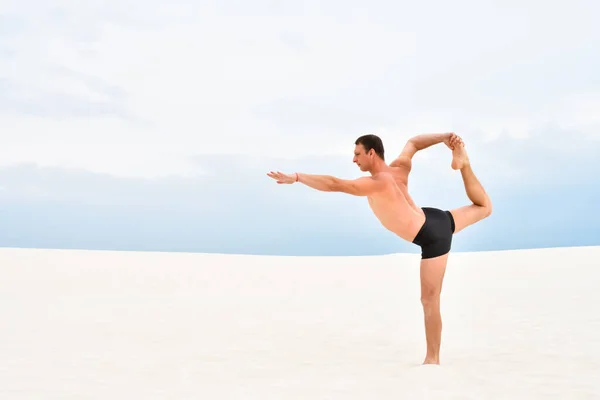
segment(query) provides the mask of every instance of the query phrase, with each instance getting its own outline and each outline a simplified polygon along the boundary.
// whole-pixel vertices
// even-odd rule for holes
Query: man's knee
[[[492,213],[493,205],[492,207],[492,202],[489,196],[486,193],[486,200],[483,206],[484,210],[484,218],[485,218],[489,217]]]
[[[433,291],[421,294],[421,302],[423,306],[430,306],[434,305],[439,304],[440,298],[440,294]]]
[[[491,202],[484,206],[483,207],[483,219],[487,218],[488,217],[492,214],[492,207]]]
[[[486,202],[480,205],[478,205],[479,209],[479,213],[480,217],[479,220],[482,220],[488,217],[492,214],[492,204],[488,197]]]
[[[425,314],[428,315],[432,312],[437,308],[439,308],[440,300],[440,295],[438,290],[432,289],[423,290],[421,296],[421,301]]]

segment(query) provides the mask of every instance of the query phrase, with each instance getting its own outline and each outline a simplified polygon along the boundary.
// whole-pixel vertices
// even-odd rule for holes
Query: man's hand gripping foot
[[[453,157],[451,164],[452,169],[459,170],[469,165],[470,164],[468,156],[465,147],[464,143],[460,137],[454,134],[449,140],[448,147],[452,149]]]

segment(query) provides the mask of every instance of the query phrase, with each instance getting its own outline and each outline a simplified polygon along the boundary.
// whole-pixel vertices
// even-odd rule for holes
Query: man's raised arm
[[[399,156],[389,165],[393,167],[400,167],[402,166],[411,169],[412,163],[412,159],[416,152],[424,149],[436,144],[444,142],[449,147],[450,139],[456,134],[452,133],[441,133],[439,134],[423,134],[417,135],[408,140]]]
[[[433,145],[444,142],[449,146],[450,139],[455,133],[441,133],[437,134],[423,134],[415,136],[407,141],[411,143],[417,151],[422,150]]]
[[[318,175],[301,173],[287,174],[279,172],[271,172],[266,174],[281,184],[290,184],[296,182],[302,183],[316,190],[328,192],[341,192],[357,196],[367,196],[375,193],[381,190],[385,187],[385,183],[380,178],[370,177],[363,177],[352,180],[347,180],[328,175]]]

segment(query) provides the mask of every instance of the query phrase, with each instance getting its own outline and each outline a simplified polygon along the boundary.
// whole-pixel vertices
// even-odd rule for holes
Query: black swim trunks
[[[425,214],[426,219],[423,225],[413,241],[413,243],[421,247],[421,259],[427,259],[443,255],[449,252],[451,248],[452,239],[455,229],[455,223],[452,214],[448,211],[443,211],[437,208],[421,207]]]

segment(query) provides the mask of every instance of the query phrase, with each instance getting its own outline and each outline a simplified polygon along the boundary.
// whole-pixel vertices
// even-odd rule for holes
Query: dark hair
[[[385,160],[384,155],[384,147],[381,139],[377,136],[373,134],[368,134],[359,137],[355,142],[356,145],[360,144],[364,147],[366,152],[367,152],[373,149],[378,156],[383,160]]]

